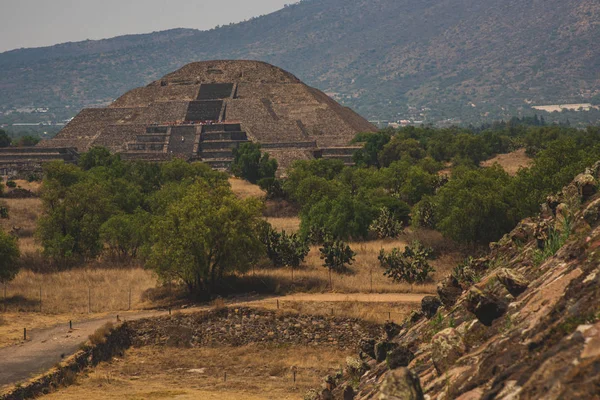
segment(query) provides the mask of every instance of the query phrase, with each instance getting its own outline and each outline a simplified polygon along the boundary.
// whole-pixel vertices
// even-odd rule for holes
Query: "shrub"
[[[320,249],[321,255],[320,257],[324,262],[323,266],[329,270],[330,284],[331,287],[331,272],[333,271],[339,273],[347,272],[347,266],[352,265],[355,255],[356,255],[346,243],[340,240],[327,238]]]
[[[473,258],[469,257],[461,263],[454,268],[452,272],[452,276],[460,283],[466,286],[470,286],[478,282],[481,278],[480,274],[476,270],[473,266],[474,262]]]
[[[279,267],[288,266],[294,268],[299,267],[309,253],[310,249],[307,242],[301,238],[298,234],[294,233],[289,235],[284,231],[280,233],[276,232],[268,223],[262,228],[261,239],[266,249],[267,255],[275,267]]]
[[[6,184],[7,187],[12,188],[16,188],[17,186],[16,182],[13,180],[8,180]]]
[[[0,203],[0,219],[8,219],[9,217],[9,211],[8,206],[4,203]]]
[[[278,162],[274,159],[270,159],[269,153],[262,153],[260,145],[253,143],[245,143],[233,150],[234,160],[231,169],[235,176],[242,178],[250,182],[255,184],[260,180],[266,178],[274,178],[278,167]]]
[[[413,207],[412,214],[412,222],[414,226],[419,227],[434,229],[436,224],[435,217],[435,204],[431,196],[424,196],[422,200]]]
[[[382,267],[386,269],[383,275],[397,282],[406,282],[410,284],[421,283],[425,281],[429,278],[429,274],[436,270],[426,261],[432,256],[432,249],[424,247],[420,242],[416,242],[411,246],[407,246],[403,253],[395,247],[389,254],[382,249],[378,258]]]
[[[377,217],[370,227],[371,231],[375,232],[380,239],[389,238],[396,238],[403,232],[404,228],[403,224],[395,218],[388,208],[382,207],[380,210],[379,216]]]
[[[286,199],[286,194],[284,190],[282,181],[273,177],[263,178],[258,181],[258,186],[267,193],[266,197],[268,200],[277,199]]]
[[[6,283],[11,280],[17,275],[19,268],[17,261],[20,255],[17,239],[7,234],[2,230],[0,230],[0,283]]]

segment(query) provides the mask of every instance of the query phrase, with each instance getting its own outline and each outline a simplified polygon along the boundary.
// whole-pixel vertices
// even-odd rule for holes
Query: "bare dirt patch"
[[[530,167],[533,160],[525,154],[525,149],[519,149],[519,150],[506,154],[501,154],[493,158],[482,163],[482,167],[490,167],[496,163],[500,165],[507,173],[513,176],[517,174],[518,170],[522,168],[526,168]]]
[[[174,349],[167,351],[160,347],[147,347],[132,349],[121,359],[116,359],[111,363],[104,363],[86,376],[78,379],[77,384],[44,397],[48,399],[149,399],[175,398],[182,399],[301,399],[307,390],[320,386],[323,376],[337,371],[351,353],[327,347],[281,346],[269,346],[250,345],[242,347],[232,347],[226,346],[214,348]],[[292,382],[294,369],[296,373],[296,383]]]

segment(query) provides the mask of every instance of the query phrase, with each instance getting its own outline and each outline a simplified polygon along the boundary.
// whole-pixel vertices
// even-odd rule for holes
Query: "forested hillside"
[[[180,30],[61,45],[48,48],[11,51],[0,55],[0,108],[29,105],[80,108],[88,104],[110,101],[127,90],[145,84],[191,61],[230,58],[260,59],[289,70],[307,83],[331,93],[369,119],[397,119],[409,114],[433,122],[453,118],[468,122],[504,118],[530,110],[530,105],[585,103],[598,95],[600,56],[593,48],[600,40],[600,4],[593,0],[509,0],[501,2],[489,0],[306,0],[269,15],[208,31]],[[597,119],[597,111],[590,111],[590,117]]]

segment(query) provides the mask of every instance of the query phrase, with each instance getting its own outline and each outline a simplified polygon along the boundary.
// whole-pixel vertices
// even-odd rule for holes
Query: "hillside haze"
[[[431,122],[454,118],[470,121],[507,117],[529,109],[530,105],[584,103],[600,93],[600,53],[594,50],[600,40],[600,3],[593,0],[506,0],[501,2],[489,0],[306,0],[277,12],[241,23],[206,31],[180,29],[143,35],[126,36],[105,40],[63,44],[47,48],[16,50],[0,54],[0,108],[29,106],[44,107],[71,107],[75,112],[87,105],[109,102],[128,90],[148,83],[192,61],[219,59],[246,59],[263,60],[288,70],[309,84],[331,94],[369,119],[398,119],[410,113]]]

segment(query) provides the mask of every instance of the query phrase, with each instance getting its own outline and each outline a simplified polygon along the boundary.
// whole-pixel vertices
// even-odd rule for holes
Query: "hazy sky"
[[[284,4],[293,3],[297,0],[64,0],[0,0],[0,52],[23,47],[38,47],[73,41],[107,38],[125,34],[144,33],[181,27],[185,28],[206,29],[232,22],[238,22],[251,17],[269,13],[283,8]]]

